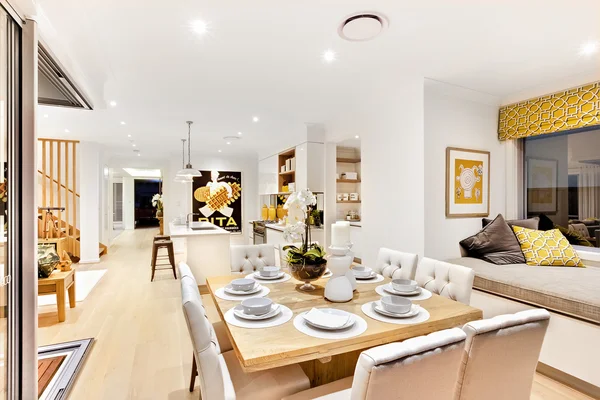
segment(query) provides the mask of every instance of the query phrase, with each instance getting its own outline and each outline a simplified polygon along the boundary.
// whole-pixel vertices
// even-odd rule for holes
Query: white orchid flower
[[[289,241],[294,242],[302,239],[303,232],[304,234],[305,226],[304,222],[300,221],[292,224],[288,224],[285,228],[283,234],[285,239]]]

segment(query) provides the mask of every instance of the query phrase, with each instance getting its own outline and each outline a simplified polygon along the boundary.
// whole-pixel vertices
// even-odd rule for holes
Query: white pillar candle
[[[350,241],[350,226],[345,224],[335,223],[331,225],[331,245],[334,247],[343,247],[347,246]]]

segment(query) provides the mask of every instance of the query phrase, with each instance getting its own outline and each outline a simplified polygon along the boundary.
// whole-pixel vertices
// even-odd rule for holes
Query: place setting
[[[281,269],[279,266],[265,266],[254,272],[245,276],[245,278],[255,280],[267,284],[271,284],[284,282],[291,279],[291,275],[290,275],[283,271]]]
[[[293,312],[287,307],[283,305],[275,303],[270,299],[265,297],[256,297],[243,300],[241,303],[229,310],[223,315],[226,322],[237,327],[248,328],[266,328],[281,325],[289,321],[293,317]]]
[[[363,318],[355,314],[342,310],[331,308],[312,308],[311,310],[298,314],[293,321],[294,327],[301,332],[309,336],[324,339],[344,339],[357,336],[365,332],[367,328],[367,323]]]
[[[271,290],[253,279],[243,278],[232,280],[229,284],[224,287],[220,288],[215,291],[216,296],[224,300],[237,301],[244,300],[249,298],[262,297],[266,296]]]
[[[351,270],[353,274],[357,284],[376,283],[383,281],[384,279],[383,275],[377,273],[371,268],[361,265],[354,265]]]
[[[376,301],[369,302],[362,305],[361,310],[365,314],[373,319],[383,322],[395,324],[412,324],[427,321],[430,317],[429,312],[419,305],[413,303],[410,298],[388,295]]]
[[[429,299],[432,295],[432,293],[426,289],[419,287],[417,281],[406,279],[393,279],[392,281],[386,284],[375,287],[375,292],[381,296],[395,296],[410,297],[411,301],[416,301]]]

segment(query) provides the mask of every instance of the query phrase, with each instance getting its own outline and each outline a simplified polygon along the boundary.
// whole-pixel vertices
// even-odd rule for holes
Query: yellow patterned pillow
[[[584,267],[582,262],[577,253],[573,248],[568,241],[558,229],[554,229],[547,231],[533,230],[516,226],[512,226],[525,258],[528,265],[535,266],[559,266]]]

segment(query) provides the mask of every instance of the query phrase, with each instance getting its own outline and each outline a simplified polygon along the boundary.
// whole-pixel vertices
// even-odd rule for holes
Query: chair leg
[[[153,245],[152,256],[152,269],[151,282],[153,281],[155,273],[156,265],[156,261],[157,257],[158,249],[156,245]]]
[[[192,392],[194,391],[195,381],[197,374],[197,367],[196,363],[195,356],[193,356],[192,369],[191,373],[191,377],[189,391]]]
[[[174,278],[177,279],[176,271],[175,267],[174,252],[174,248],[172,242],[168,248],[168,251],[169,261],[172,267],[173,275],[174,273]]]

